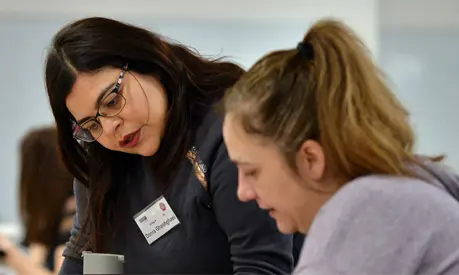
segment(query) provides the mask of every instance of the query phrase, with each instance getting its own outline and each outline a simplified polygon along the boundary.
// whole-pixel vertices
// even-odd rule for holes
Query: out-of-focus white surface
[[[381,27],[385,29],[392,29],[396,30],[403,29],[408,29],[420,31],[441,31],[457,29],[459,26],[459,0],[379,0],[379,12],[381,20]]]
[[[14,275],[17,273],[6,265],[1,262],[0,263],[0,275]]]
[[[256,20],[260,19],[267,20],[302,20],[313,17],[317,18],[324,15],[341,15],[348,19],[352,18],[352,13],[361,18],[360,14],[368,12],[367,7],[377,5],[377,1],[348,0],[344,3],[336,0],[287,0],[283,1],[275,0],[234,0],[230,2],[222,0],[195,0],[191,1],[179,0],[134,0],[128,1],[104,0],[95,1],[87,0],[80,0],[76,6],[73,1],[47,0],[38,1],[24,0],[1,0],[0,12],[42,14],[51,15],[69,15],[73,16],[90,15],[101,15],[120,16],[143,15],[166,18],[197,19],[221,19],[240,20],[251,19]],[[357,12],[358,5],[365,10]]]
[[[0,234],[8,238],[14,242],[17,243],[19,243],[22,237],[22,228],[16,223],[0,223]]]
[[[417,135],[417,151],[424,154],[437,155],[446,154],[445,162],[459,172],[459,148],[457,144],[459,137],[459,129],[457,121],[459,117],[459,109],[456,104],[459,100],[459,79],[456,75],[459,71],[459,55],[456,51],[459,47],[459,25],[458,27],[439,31],[425,30],[400,29],[396,30],[391,29],[382,31],[380,63],[390,78],[395,92],[411,113],[411,121]]]
[[[304,19],[311,14],[315,15],[327,9],[332,13],[356,14],[359,18],[365,11],[354,7],[359,0],[336,1],[294,0],[281,1],[277,0],[235,0],[230,2],[222,0],[195,0],[191,1],[177,0],[134,0],[130,1],[102,0],[97,1],[81,0],[78,5],[72,4],[64,0],[44,0],[40,1],[22,0],[0,0],[0,11],[9,12],[55,14],[79,15],[84,14],[102,14],[119,16],[142,15],[153,15],[157,17],[167,17],[211,19],[232,19],[237,20],[250,18],[271,20],[280,19]],[[381,0],[374,2],[378,4],[377,11],[385,16],[381,22],[382,28],[449,29],[453,26],[459,26],[459,0]]]
[[[235,0],[231,1],[215,0],[195,0],[191,1],[179,0],[158,0],[106,1],[80,0],[76,5],[74,1],[44,0],[39,1],[23,0],[14,1],[10,0],[1,0],[0,14],[18,16],[25,16],[31,18],[44,16],[54,18],[60,17],[74,19],[86,16],[105,16],[130,19],[139,18],[153,20],[211,20],[249,21],[277,22],[281,23],[290,22],[297,22],[307,27],[306,23],[325,16],[332,16],[344,20],[360,34],[372,50],[376,51],[377,46],[378,0],[349,0],[345,1],[333,0]]]

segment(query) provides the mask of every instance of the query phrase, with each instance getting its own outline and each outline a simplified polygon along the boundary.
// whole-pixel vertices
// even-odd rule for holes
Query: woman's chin
[[[292,234],[296,232],[297,232],[297,230],[295,226],[290,222],[288,222],[284,220],[280,220],[276,219],[276,223],[278,228],[281,233],[286,234]]]
[[[139,151],[137,154],[142,156],[145,157],[150,157],[156,154],[157,150],[141,150],[143,151]]]
[[[139,144],[138,148],[135,148],[136,154],[146,157],[148,157],[152,156],[156,154],[159,148],[159,146],[158,142],[145,140],[141,143],[143,144]]]

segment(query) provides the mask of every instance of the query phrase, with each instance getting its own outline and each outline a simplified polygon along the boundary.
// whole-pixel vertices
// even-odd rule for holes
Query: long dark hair
[[[27,132],[22,139],[20,145],[20,170],[19,195],[20,213],[25,229],[24,244],[39,243],[51,248],[54,245],[58,232],[59,225],[62,218],[65,201],[72,193],[72,185],[73,179],[61,159],[58,148],[57,135],[57,130],[53,127],[40,127]]]
[[[126,177],[128,172],[124,163],[135,156],[108,150],[96,142],[80,145],[72,136],[72,116],[66,106],[65,101],[75,82],[78,73],[91,73],[105,67],[122,68],[127,62],[130,70],[142,74],[155,76],[166,89],[169,106],[165,134],[157,153],[149,159],[156,180],[162,187],[166,186],[183,159],[190,142],[190,127],[193,111],[201,106],[209,106],[222,97],[225,90],[236,82],[244,72],[239,66],[221,59],[206,59],[182,45],[175,43],[145,29],[106,18],[94,17],[76,21],[62,28],[55,36],[46,60],[45,70],[47,91],[59,133],[59,141],[64,161],[75,178],[89,188],[90,194],[88,210],[90,234],[89,248],[98,252],[104,250],[104,226],[112,222],[122,186],[120,178]]]

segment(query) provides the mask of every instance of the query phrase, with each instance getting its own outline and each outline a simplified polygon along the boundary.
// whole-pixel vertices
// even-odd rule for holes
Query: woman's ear
[[[326,164],[324,151],[321,145],[317,142],[313,140],[306,140],[300,147],[297,153],[297,160],[296,158],[298,173],[303,180],[307,182],[319,182],[324,176]]]

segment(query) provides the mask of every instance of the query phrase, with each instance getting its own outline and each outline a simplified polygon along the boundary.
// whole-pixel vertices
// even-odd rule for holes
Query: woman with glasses
[[[275,218],[280,231],[287,233],[299,231],[308,234],[295,274],[327,275],[336,274],[459,274],[459,176],[440,163],[440,158],[420,157],[413,152],[415,137],[409,122],[408,113],[389,88],[363,44],[347,26],[335,20],[322,20],[314,24],[297,47],[269,53],[256,63],[227,93],[224,100],[225,114],[223,133],[230,157],[238,166],[240,171],[238,195],[242,201],[255,201]]]
[[[67,25],[56,34],[46,59],[46,86],[59,134],[60,145],[64,161],[76,179],[74,186],[77,200],[77,213],[71,239],[64,253],[65,258],[61,274],[82,273],[82,251],[124,254],[126,273],[173,274],[195,273],[206,274],[236,273],[284,274],[292,272],[295,252],[302,244],[301,235],[293,245],[293,236],[280,234],[268,213],[259,209],[255,203],[241,203],[237,197],[237,168],[229,161],[222,137],[222,120],[213,111],[214,104],[220,100],[225,90],[238,80],[244,71],[237,65],[217,59],[213,60],[204,59],[180,44],[173,43],[147,30],[105,18],[87,18]]]

